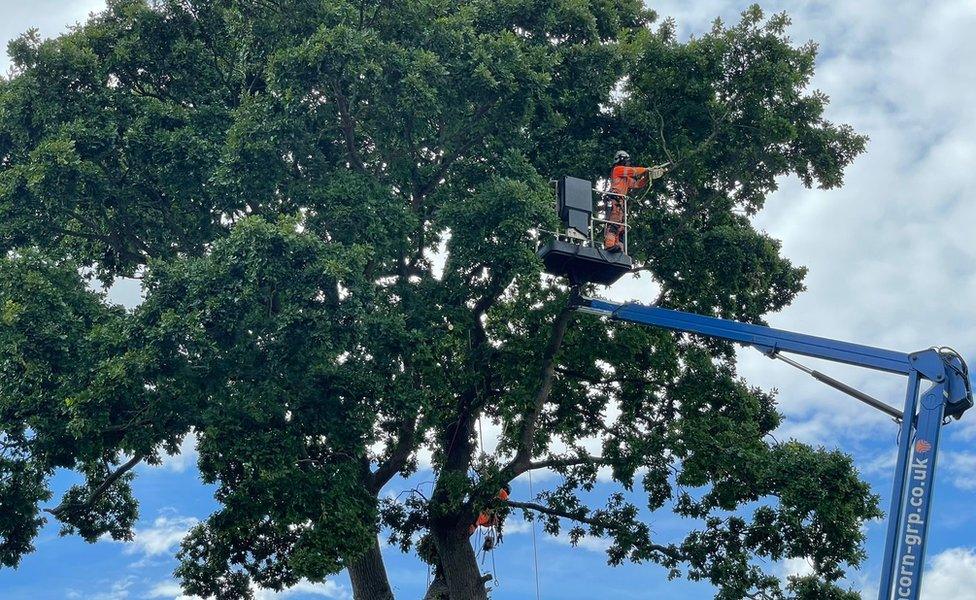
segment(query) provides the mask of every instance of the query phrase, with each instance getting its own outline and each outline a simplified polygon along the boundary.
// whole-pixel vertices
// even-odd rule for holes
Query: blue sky
[[[787,10],[793,18],[792,34],[797,43],[814,38],[822,48],[814,85],[831,96],[830,119],[849,123],[872,138],[867,151],[848,172],[845,189],[826,192],[806,189],[787,179],[754,222],[784,243],[785,255],[810,268],[807,291],[792,306],[768,320],[774,326],[908,351],[949,344],[976,361],[976,332],[970,312],[976,293],[976,252],[971,243],[976,216],[976,38],[976,3],[972,0],[866,0],[858,1],[763,2],[767,10]],[[184,531],[215,508],[210,492],[197,478],[191,439],[181,455],[156,468],[139,467],[135,488],[143,507],[133,543],[100,542],[90,546],[77,538],[59,538],[56,527],[49,525],[19,569],[0,571],[0,597],[12,599],[74,598],[96,600],[181,597],[171,577],[173,554]],[[894,456],[895,426],[886,418],[752,351],[740,352],[740,371],[751,384],[780,390],[781,407],[787,418],[777,436],[849,451],[887,507]],[[976,490],[976,413],[947,428],[940,464],[923,597],[927,600],[976,600],[976,519],[971,508]],[[589,539],[576,549],[539,531],[536,535],[541,597],[549,599],[602,598],[712,598],[709,585],[666,581],[662,570],[652,566],[606,567],[602,540]],[[0,38],[7,40],[34,25],[49,37],[102,5],[98,0],[0,0]],[[498,598],[535,599],[531,526],[516,520],[494,558]],[[674,16],[683,37],[705,30],[717,15],[731,23],[748,2],[668,0],[651,4],[664,15]],[[428,577],[424,565],[391,549],[386,552],[388,571],[400,598],[421,598]],[[900,404],[903,382],[900,378],[809,362],[877,396]],[[869,560],[850,576],[849,585],[876,597],[884,523],[867,524]],[[280,594],[263,593],[259,598],[350,598],[348,580],[341,574],[323,584],[303,584]],[[607,293],[616,300],[652,298],[652,282],[623,281]],[[649,517],[654,531],[663,538],[682,535],[685,525],[666,514]],[[115,300],[131,305],[138,300],[138,288],[124,283],[111,292]],[[769,566],[778,573],[803,572],[803,560]],[[423,472],[409,482],[390,484],[388,494],[429,480]],[[528,497],[528,481],[518,481],[514,497]],[[64,473],[57,482],[67,487],[73,476]],[[536,490],[548,484],[543,475],[534,481]],[[485,427],[488,446],[493,432]]]

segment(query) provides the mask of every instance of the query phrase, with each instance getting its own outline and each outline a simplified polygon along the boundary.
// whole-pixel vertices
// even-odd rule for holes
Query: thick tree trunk
[[[374,538],[374,544],[365,554],[355,561],[349,564],[347,568],[351,581],[355,600],[393,600],[394,598],[388,579],[380,548],[378,539]]]
[[[430,530],[438,552],[438,556],[451,600],[488,600],[487,592],[477,562],[477,558],[469,540],[467,526],[452,525],[447,526],[434,525]]]
[[[445,579],[440,573],[437,573],[430,585],[423,599],[424,600],[450,600],[450,598]]]
[[[443,575],[438,573],[430,584],[423,600],[451,600],[448,590],[446,582]],[[486,574],[481,577],[482,583],[486,583],[492,580],[492,574]]]

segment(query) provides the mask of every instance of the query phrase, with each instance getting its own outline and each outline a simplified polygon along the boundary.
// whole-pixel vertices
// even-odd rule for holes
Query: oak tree
[[[0,88],[0,563],[16,566],[48,518],[88,540],[129,537],[138,511],[130,486],[138,463],[158,463],[190,434],[198,437],[200,475],[215,487],[219,508],[183,540],[178,574],[187,593],[216,598],[248,598],[252,584],[274,589],[348,569],[357,598],[391,598],[376,533],[436,563],[451,599],[487,597],[468,533],[480,510],[523,512],[550,531],[610,538],[608,561],[657,563],[669,576],[711,581],[721,599],[853,597],[836,586],[846,567],[863,559],[861,523],[879,515],[875,499],[845,454],[771,437],[780,420],[773,395],[742,382],[727,344],[601,320],[569,310],[566,283],[541,274],[534,232],[553,226],[551,179],[565,174],[598,180],[619,147],[646,163],[670,161],[669,174],[631,204],[631,246],[641,274],[660,285],[660,305],[753,322],[785,306],[801,291],[804,271],[780,255],[780,246],[749,221],[785,175],[825,188],[841,185],[843,170],[864,147],[864,137],[824,119],[826,95],[809,89],[817,47],[789,40],[787,17],[749,8],[738,21],[686,41],[638,0],[110,0],[106,9],[50,41],[30,31],[9,45],[13,69]],[[381,503],[381,491],[397,477],[416,473],[421,452],[431,453],[434,493]],[[499,487],[538,468],[557,471],[558,483],[534,497],[496,498]],[[121,277],[141,278],[144,302],[130,311],[111,304],[97,287]],[[652,533],[647,520],[664,510],[687,519],[687,536],[665,540]],[[814,575],[782,583],[767,564],[796,556],[810,559]],[[85,481],[53,499],[49,481],[58,468],[80,472]],[[478,419],[501,426],[497,450],[486,454],[475,440]],[[581,498],[602,476],[620,489],[595,506]]]

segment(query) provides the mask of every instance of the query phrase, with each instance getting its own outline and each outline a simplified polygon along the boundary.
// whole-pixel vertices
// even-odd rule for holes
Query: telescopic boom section
[[[754,347],[771,357],[780,358],[824,382],[904,422],[899,433],[899,448],[893,486],[879,595],[879,600],[919,600],[928,528],[936,460],[942,427],[948,417],[958,418],[974,404],[967,366],[960,355],[948,349],[930,349],[910,354],[797,333],[756,325],[633,303],[621,304],[575,296],[572,302],[578,310],[624,321],[716,338]],[[836,380],[781,356],[786,352],[908,376],[908,384],[904,409],[900,411]],[[932,385],[922,392],[922,381],[930,381]]]
[[[905,353],[845,342],[756,325],[662,308],[631,303],[619,304],[597,299],[581,297],[576,300],[578,310],[608,316],[619,320],[665,328],[681,332],[693,333],[755,347],[767,354],[781,352],[787,352],[894,373],[907,375],[912,369],[910,356]]]

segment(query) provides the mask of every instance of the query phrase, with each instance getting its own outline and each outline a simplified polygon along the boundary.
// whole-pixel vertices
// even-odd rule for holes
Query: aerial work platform
[[[592,283],[610,285],[632,270],[633,261],[627,252],[626,228],[627,224],[626,196],[595,190],[590,181],[571,177],[565,177],[557,181],[557,207],[559,216],[566,228],[565,232],[552,232],[556,237],[541,246],[537,253],[543,260],[546,272],[569,279],[572,284]],[[595,191],[602,199],[607,196],[615,196],[622,199],[624,207],[623,221],[611,221],[593,216],[594,208],[593,197]],[[597,239],[595,229],[601,225],[605,227],[610,225],[620,227],[623,232],[623,252],[611,252],[604,249],[602,239]]]
[[[556,239],[540,247],[538,254],[543,260],[546,272],[569,279],[573,283],[582,283],[586,282],[607,285],[614,283],[633,268],[633,260],[625,253],[609,253],[601,248],[563,239]]]
[[[972,383],[967,365],[960,354],[948,347],[934,347],[911,354],[771,328],[764,326],[635,303],[622,304],[575,295],[570,302],[577,310],[615,320],[700,335],[753,347],[769,357],[780,360],[892,417],[899,423],[898,448],[878,600],[919,600],[926,545],[929,531],[934,478],[942,428],[953,418],[957,419],[974,406]],[[787,357],[789,353],[907,376],[908,383],[904,409],[899,409]]]
[[[567,177],[558,181],[557,191],[559,216],[566,230],[551,233],[554,237],[538,249],[547,273],[568,278],[573,288],[569,307],[609,319],[726,340],[755,348],[770,357],[784,362],[888,415],[899,423],[898,449],[878,600],[919,600],[930,516],[933,483],[942,427],[953,418],[957,419],[974,406],[973,387],[968,367],[960,354],[948,347],[934,347],[914,353],[905,353],[708,316],[632,303],[622,304],[581,296],[581,283],[611,284],[632,270],[633,262],[626,249],[626,196],[594,190],[590,181]],[[796,361],[784,354],[794,354],[908,376],[905,406],[902,410]],[[609,196],[617,209],[623,201],[623,220],[593,218],[593,192]],[[623,238],[622,252],[605,251],[602,237],[594,233],[594,223],[615,228],[610,232]]]

